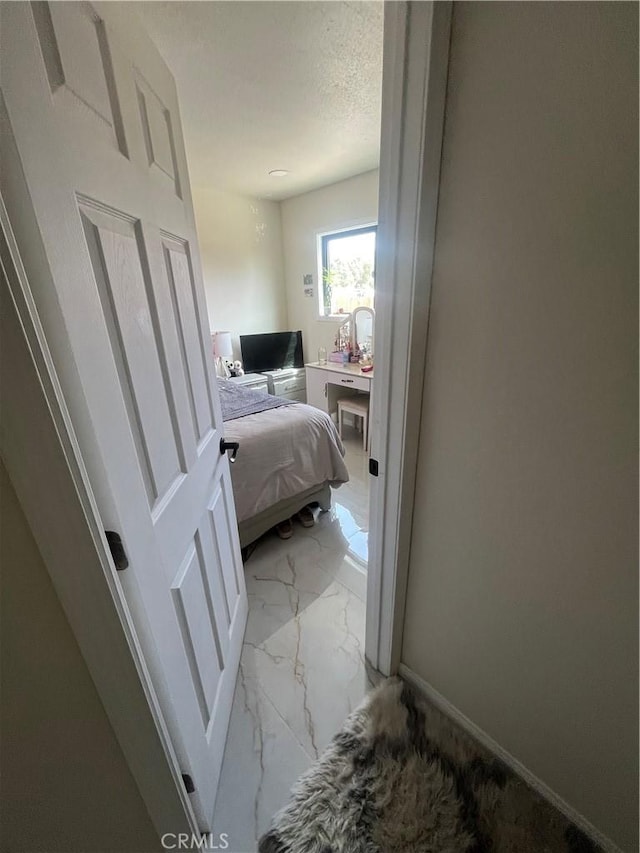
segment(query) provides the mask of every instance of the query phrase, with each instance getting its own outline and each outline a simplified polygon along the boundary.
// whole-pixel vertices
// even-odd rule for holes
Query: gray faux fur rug
[[[271,830],[259,840],[259,853],[486,853],[595,853],[600,849],[556,810],[432,706],[423,702],[398,678],[386,680],[355,711],[318,761],[302,776],[293,791],[290,803],[275,816]]]

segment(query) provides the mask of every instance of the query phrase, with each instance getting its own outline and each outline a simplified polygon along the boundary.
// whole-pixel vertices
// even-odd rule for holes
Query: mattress
[[[344,448],[335,426],[328,415],[312,406],[297,403],[228,421],[224,424],[226,441],[238,441],[240,446],[235,463],[230,466],[238,522],[242,522],[279,502],[326,482],[335,488],[350,479],[344,460]]]

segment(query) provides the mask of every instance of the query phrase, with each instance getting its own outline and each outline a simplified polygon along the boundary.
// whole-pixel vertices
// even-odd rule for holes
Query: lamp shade
[[[213,335],[214,356],[218,357],[229,358],[233,355],[231,331],[216,331]]]

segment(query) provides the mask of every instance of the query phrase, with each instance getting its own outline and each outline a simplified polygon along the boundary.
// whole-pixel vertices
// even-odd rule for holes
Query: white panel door
[[[247,603],[227,457],[221,454],[222,418],[212,367],[209,333],[175,85],[157,51],[120,4],[2,3],[2,48],[3,191],[30,274],[36,302],[76,428],[105,529],[121,534],[130,567],[118,573],[182,768],[196,786],[191,799],[202,830],[209,831],[247,613]]]

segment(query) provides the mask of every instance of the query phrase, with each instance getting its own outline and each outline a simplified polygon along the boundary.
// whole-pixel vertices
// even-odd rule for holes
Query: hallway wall
[[[638,6],[630,3],[514,3],[454,2],[453,21],[431,306],[402,661],[626,852],[638,850]]]
[[[103,853],[107,850],[122,853],[152,853],[162,849],[148,814],[57,597],[7,473],[0,462],[0,566],[0,658],[2,677],[0,696],[0,797],[2,801],[0,849],[8,853],[22,851]]]

